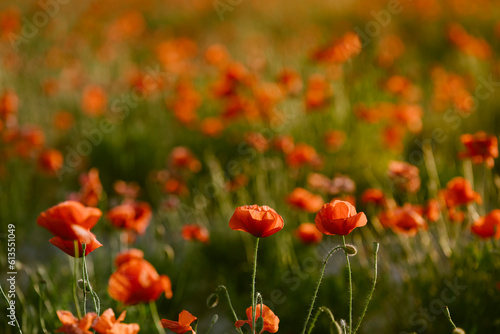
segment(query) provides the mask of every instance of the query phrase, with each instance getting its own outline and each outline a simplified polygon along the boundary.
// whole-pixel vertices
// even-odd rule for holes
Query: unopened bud
[[[466,334],[466,332],[462,329],[457,327],[457,328],[454,329],[452,333],[453,334]]]
[[[84,290],[84,283],[82,279],[78,279],[77,283],[78,287],[82,290]],[[86,282],[85,286],[85,290],[86,292],[90,292],[92,290],[91,286],[89,282]]]
[[[172,260],[174,259],[175,255],[174,249],[169,245],[168,244],[164,246],[164,251],[167,258],[167,259]]]
[[[211,308],[213,308],[217,306],[218,304],[219,298],[218,294],[214,293],[208,297],[206,302],[208,307]]]
[[[349,256],[353,256],[357,254],[357,248],[354,246],[349,244],[345,246],[345,250],[346,252]]]

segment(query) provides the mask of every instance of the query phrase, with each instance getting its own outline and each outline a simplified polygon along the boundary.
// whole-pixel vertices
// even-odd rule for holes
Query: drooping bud
[[[90,282],[87,281],[85,285],[84,285],[84,282],[82,279],[78,279],[77,282],[78,287],[82,290],[84,290],[84,287],[85,286],[85,290],[86,292],[90,292],[92,289]]]
[[[207,298],[206,304],[207,303],[207,308],[213,308],[217,306],[218,304],[219,298],[218,294],[214,293]]]
[[[353,256],[357,254],[357,248],[353,245],[348,244],[345,246],[345,250],[346,252],[349,256]]]

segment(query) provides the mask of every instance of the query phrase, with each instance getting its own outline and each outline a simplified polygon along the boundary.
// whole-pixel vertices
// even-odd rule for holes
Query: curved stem
[[[453,321],[452,321],[450,312],[448,306],[445,306],[444,311],[444,313],[447,318],[453,327],[453,329],[456,329],[457,328]]]
[[[156,327],[159,334],[165,334],[165,330],[163,328],[161,324],[161,322],[157,309],[155,301],[151,301],[149,304],[151,314]]]
[[[351,334],[352,332],[352,302],[353,298],[352,283],[352,276],[350,263],[349,256],[346,250],[345,249],[346,245],[345,240],[345,236],[342,236],[343,243],[346,260],[348,268],[349,291],[349,333]]]
[[[99,316],[100,314],[100,301],[97,294],[93,289],[90,283],[86,261],[85,253],[86,245],[84,242],[82,245],[83,252],[82,253],[83,269],[84,279],[83,277],[84,285],[85,292],[88,286],[89,291],[91,294],[94,304],[95,311]]]
[[[316,321],[320,314],[323,312],[327,313],[331,321],[331,325],[334,325],[336,329],[338,334],[343,334],[343,332],[340,326],[336,320],[335,319],[330,309],[329,309],[325,307],[320,307],[313,318],[311,325],[307,334],[311,334],[312,330],[314,327]]]
[[[217,289],[216,288],[216,292],[223,289],[225,291],[229,306],[235,320],[236,321],[238,321],[238,318],[234,309],[231,302],[229,294],[227,288],[223,285],[219,285]],[[237,331],[241,334],[243,334],[242,330],[239,328],[237,328]]]
[[[259,242],[260,238],[257,237],[256,241],[254,258],[254,262],[252,280],[252,332],[255,333],[256,312],[255,291],[256,274],[257,262],[257,257]]]
[[[214,325],[218,320],[218,316],[216,313],[212,318],[210,325],[206,333],[206,334],[210,334],[212,329]]]
[[[315,301],[319,290],[327,263],[332,254],[336,251],[340,249],[346,247],[344,246],[337,246],[332,249],[327,256],[324,261],[320,276],[318,280],[314,294],[312,300],[308,313],[307,317],[304,324],[303,329],[301,333],[304,334],[306,333],[306,329],[313,310]]]
[[[377,278],[378,269],[377,268],[377,255],[379,248],[379,244],[378,242],[374,242],[374,275],[372,287],[370,292],[365,303],[365,305],[358,323],[353,333],[356,333],[358,330],[365,315],[368,308],[368,306],[371,300],[375,289]]]

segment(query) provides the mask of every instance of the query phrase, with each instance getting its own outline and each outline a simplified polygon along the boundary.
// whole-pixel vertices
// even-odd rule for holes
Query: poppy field
[[[500,166],[498,148],[500,120],[500,3],[493,0],[346,0],[332,1],[234,0],[136,1],[24,0],[0,4],[0,333],[48,334],[229,333],[335,334],[396,333],[500,334]]]

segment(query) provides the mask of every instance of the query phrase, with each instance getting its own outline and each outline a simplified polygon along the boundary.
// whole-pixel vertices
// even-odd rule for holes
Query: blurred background
[[[88,256],[90,279],[105,309],[127,310],[126,322],[138,322],[143,333],[155,332],[145,305],[124,307],[107,295],[107,284],[117,252],[129,248],[140,248],[159,273],[170,276],[173,286],[173,299],[161,296],[157,303],[161,318],[175,319],[184,308],[199,318],[199,331],[204,333],[214,313],[220,316],[213,333],[234,333],[230,310],[222,297],[217,307],[209,310],[205,299],[221,284],[226,285],[240,319],[249,304],[254,237],[230,230],[228,221],[237,206],[249,204],[269,205],[285,218],[285,230],[261,241],[257,285],[266,303],[280,318],[280,333],[296,333],[301,329],[324,255],[342,240],[337,236],[325,236],[319,243],[305,244],[296,231],[300,223],[313,222],[317,210],[294,202],[288,197],[296,187],[305,188],[327,202],[335,198],[351,201],[367,215],[369,223],[347,237],[360,250],[352,260],[354,283],[354,315],[359,316],[373,276],[373,241],[380,242],[378,284],[360,333],[452,333],[452,329],[441,308],[448,305],[455,323],[469,333],[500,333],[500,243],[494,238],[482,238],[471,232],[471,224],[500,206],[499,166],[463,159],[464,143],[460,135],[482,131],[497,139],[500,133],[500,61],[500,4],[492,0],[348,0],[326,1],[236,0],[134,1],[21,0],[0,2],[0,213],[2,248],[7,239],[7,224],[16,224],[18,314],[24,333],[49,333],[60,327],[55,310],[74,310],[71,291],[72,263],[64,253],[48,243],[51,234],[35,223],[39,213],[69,198],[100,208],[105,213],[93,231],[104,246]],[[337,320],[348,318],[348,296],[344,256],[337,254],[330,260],[316,305],[329,307]],[[153,216],[144,235],[116,228],[107,211],[130,200],[149,203]],[[455,211],[443,197],[449,180],[462,176],[482,198]],[[402,176],[389,167],[390,161],[404,161],[417,168],[418,187],[400,186]],[[182,233],[188,223],[206,228],[210,240],[193,240]],[[417,221],[393,223],[394,210],[406,207]],[[314,332],[329,330],[327,317],[320,316]],[[2,315],[0,322],[7,333],[15,332]],[[432,199],[438,214],[435,219],[427,212]],[[4,248],[0,253],[0,268],[7,268]],[[379,189],[378,197],[365,196],[366,189]]]

